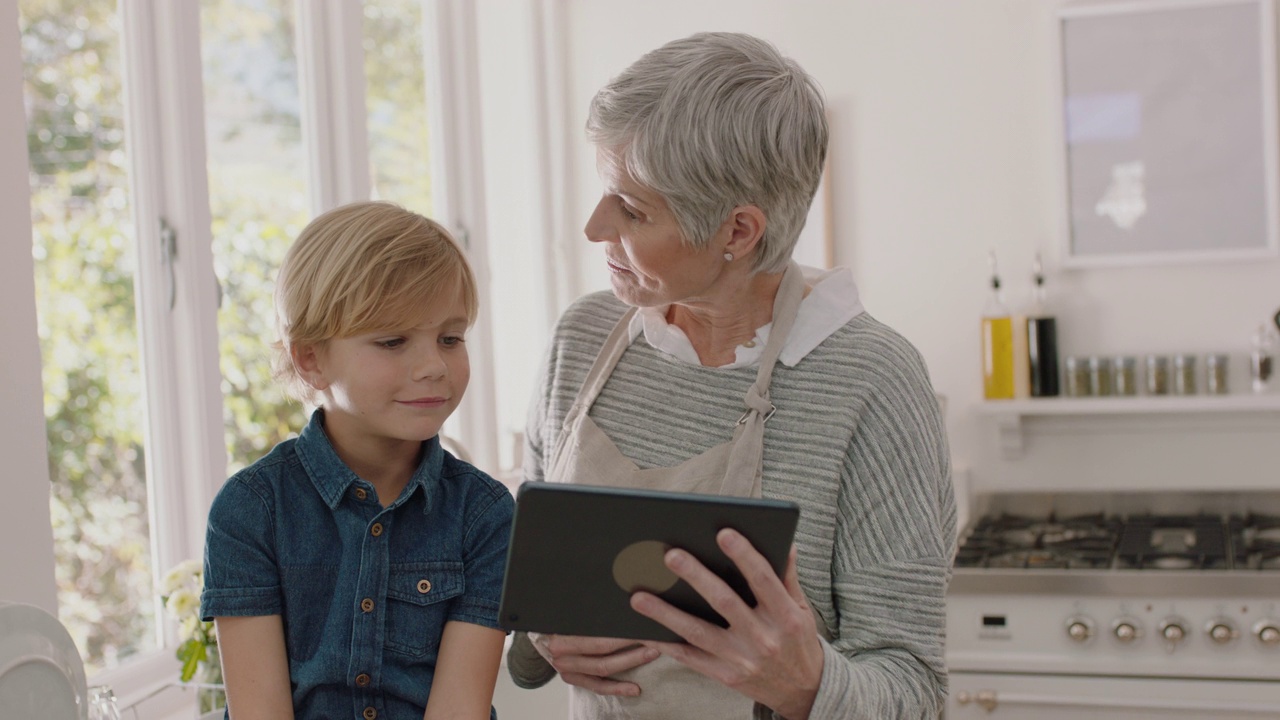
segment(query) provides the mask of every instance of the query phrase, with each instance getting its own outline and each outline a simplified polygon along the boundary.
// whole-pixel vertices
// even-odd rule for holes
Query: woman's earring
[[[734,259],[734,255],[730,252],[725,252],[724,255],[724,259],[727,261],[731,261]]]

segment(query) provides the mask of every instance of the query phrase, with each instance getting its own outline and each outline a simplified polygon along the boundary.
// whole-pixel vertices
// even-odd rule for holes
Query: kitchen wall
[[[924,353],[937,389],[949,398],[948,427],[956,462],[971,468],[975,485],[1020,486],[1081,477],[1069,466],[1074,458],[1090,461],[1081,485],[1153,487],[1202,484],[1218,449],[1194,444],[1200,432],[1157,434],[1135,419],[1103,422],[1111,441],[1071,431],[1051,444],[1030,439],[1025,457],[1010,463],[995,450],[994,432],[974,413],[981,400],[978,317],[987,296],[987,250],[997,251],[1011,303],[1028,300],[1033,253],[1044,251],[1058,313],[1062,353],[1234,352],[1233,381],[1242,390],[1250,332],[1280,305],[1280,261],[1072,270],[1060,269],[1060,190],[1055,142],[1053,11],[1057,4],[1048,0],[862,0],[836,3],[819,0],[654,0],[640,5],[616,0],[565,0],[562,10],[563,90],[549,101],[568,127],[566,235],[554,238],[572,254],[577,292],[609,287],[600,250],[583,240],[580,229],[599,195],[592,150],[580,136],[588,101],[598,88],[638,56],[670,39],[705,30],[746,31],[770,39],[814,75],[826,91],[832,120],[831,185],[837,264],[852,266],[869,311],[907,336]],[[1238,453],[1233,445],[1224,468],[1275,486],[1280,450]],[[490,51],[489,84],[526,71]],[[491,174],[509,160],[509,152],[486,161]],[[505,198],[490,198],[490,207],[510,210]],[[511,128],[525,127],[528,119],[516,116]],[[1198,460],[1194,475],[1184,463]],[[1137,438],[1117,440],[1132,429]]]

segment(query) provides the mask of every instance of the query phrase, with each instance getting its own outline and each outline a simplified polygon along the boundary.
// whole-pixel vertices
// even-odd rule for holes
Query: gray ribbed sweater
[[[955,547],[955,510],[948,452],[938,407],[921,356],[903,337],[865,313],[849,321],[793,367],[777,364],[769,391],[777,410],[764,429],[763,496],[798,502],[802,511],[796,538],[800,584],[833,640],[824,644],[825,668],[812,719],[938,718],[946,686],[943,650],[945,620],[944,597]],[[589,414],[597,424],[640,468],[673,466],[730,439],[756,368],[720,369],[690,366],[652,348],[641,334],[623,356]],[[565,416],[605,338],[627,307],[604,291],[581,298],[562,317],[555,332],[526,435],[525,480],[543,481],[545,455],[555,446]],[[508,656],[510,672],[517,685],[537,688],[555,673],[519,633]],[[757,705],[756,717],[772,715]]]

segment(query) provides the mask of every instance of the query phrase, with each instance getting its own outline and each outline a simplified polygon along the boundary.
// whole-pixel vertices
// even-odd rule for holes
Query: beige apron
[[[785,272],[774,303],[772,325],[755,382],[744,399],[746,410],[738,420],[732,439],[674,467],[639,469],[590,418],[588,413],[620,358],[630,345],[629,325],[637,309],[633,307],[621,318],[604,344],[565,419],[564,429],[550,458],[548,481],[760,498],[764,425],[775,410],[768,397],[772,371],[794,321],[803,296],[804,286],[801,270],[793,261]],[[576,720],[674,720],[680,718],[707,720],[751,718],[753,701],[663,655],[651,663],[613,677],[638,684],[642,692],[638,698],[603,696],[571,685],[571,719]]]

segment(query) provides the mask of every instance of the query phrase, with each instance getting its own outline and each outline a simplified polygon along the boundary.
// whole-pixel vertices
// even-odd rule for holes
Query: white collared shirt
[[[811,291],[801,302],[795,322],[779,356],[779,361],[790,367],[795,365],[834,332],[864,311],[850,268],[844,267],[827,270],[801,266],[804,281]],[[688,337],[680,328],[667,322],[666,317],[670,305],[641,308],[632,319],[628,328],[632,342],[642,331],[651,346],[688,364],[702,365]],[[753,339],[735,349],[735,361],[719,369],[731,369],[758,364],[768,339],[772,322],[757,329]]]

